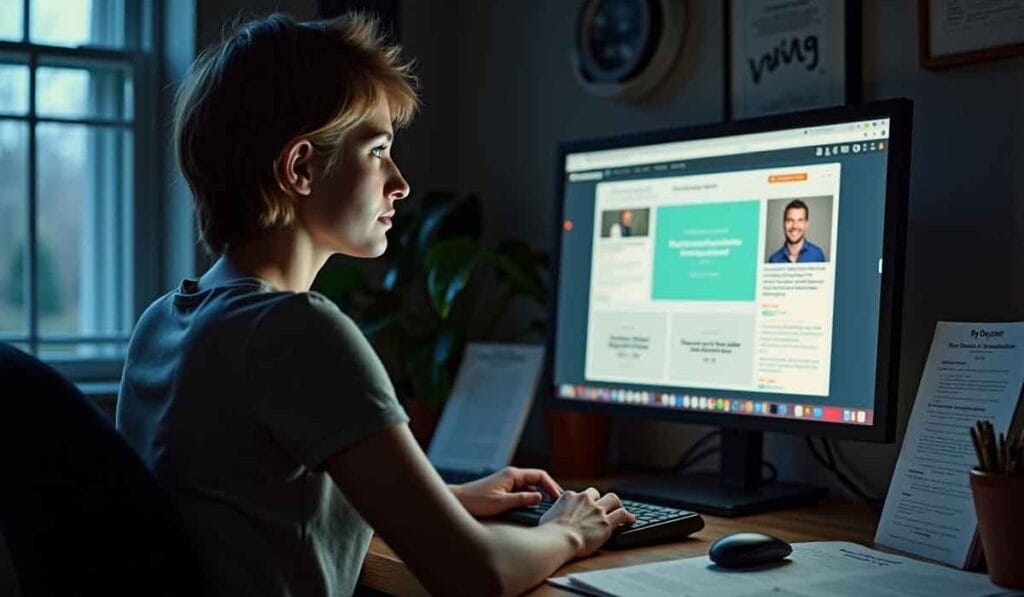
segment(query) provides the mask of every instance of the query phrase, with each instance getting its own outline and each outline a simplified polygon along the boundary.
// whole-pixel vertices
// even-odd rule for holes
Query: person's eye
[[[371,149],[371,156],[378,158],[384,158],[388,149],[388,145],[380,145]]]

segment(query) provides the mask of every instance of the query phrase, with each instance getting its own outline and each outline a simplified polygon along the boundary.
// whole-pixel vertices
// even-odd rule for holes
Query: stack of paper
[[[589,572],[548,579],[549,584],[581,593],[600,596],[681,597],[703,595],[725,597],[770,594],[776,596],[817,596],[822,595],[859,597],[879,595],[935,597],[940,595],[977,596],[1001,595],[1007,592],[992,584],[986,575],[965,572],[870,549],[849,542],[813,542],[793,544],[794,550],[788,560],[776,565],[747,570],[728,570],[715,566],[707,556]]]

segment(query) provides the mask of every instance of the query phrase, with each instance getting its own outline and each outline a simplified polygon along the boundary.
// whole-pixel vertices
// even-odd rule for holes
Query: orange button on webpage
[[[798,173],[793,173],[769,175],[768,179],[769,183],[803,182],[808,180],[808,174],[805,172],[800,172]]]

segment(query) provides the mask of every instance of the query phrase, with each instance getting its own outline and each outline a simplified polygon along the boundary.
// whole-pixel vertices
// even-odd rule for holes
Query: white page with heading
[[[969,470],[978,464],[968,430],[980,419],[992,421],[997,432],[1007,432],[1016,409],[1024,377],[1024,322],[1006,323],[938,322],[875,537],[875,543],[962,568],[968,566],[976,529],[976,515],[969,483]]]
[[[450,396],[429,447],[428,456],[435,468],[473,472],[494,471],[510,464],[528,416],[543,365],[544,347],[539,345],[496,343],[470,343],[467,347]]]

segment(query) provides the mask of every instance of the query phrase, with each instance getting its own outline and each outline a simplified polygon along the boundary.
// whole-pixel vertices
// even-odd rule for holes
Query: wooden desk
[[[620,551],[600,551],[594,556],[567,564],[558,571],[558,575],[577,572],[705,555],[711,543],[722,536],[739,531],[759,531],[774,535],[789,542],[821,540],[844,540],[871,546],[879,515],[865,505],[851,503],[830,501],[814,506],[737,518],[727,518],[704,515],[706,527],[687,541],[643,548]],[[399,558],[379,537],[372,540],[362,571],[360,583],[371,588],[399,595],[425,594],[425,591]],[[540,585],[530,595],[567,595],[571,594],[547,585]]]

